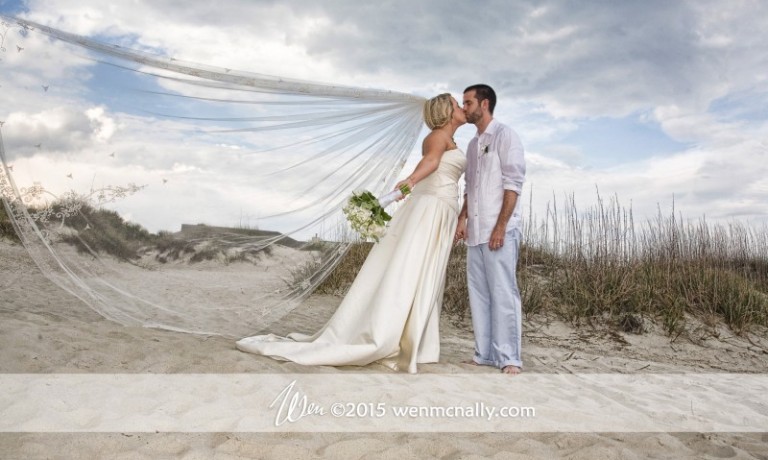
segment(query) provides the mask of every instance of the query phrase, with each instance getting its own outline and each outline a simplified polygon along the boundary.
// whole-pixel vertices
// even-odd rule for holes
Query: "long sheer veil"
[[[2,17],[0,29],[0,159],[0,198],[22,242],[47,277],[109,319],[126,324],[236,337],[255,333],[282,316],[309,294],[332,270],[348,248],[349,235],[340,210],[352,191],[366,189],[378,194],[392,188],[421,131],[422,97],[397,92],[320,84],[192,63],[80,36],[22,19]]]

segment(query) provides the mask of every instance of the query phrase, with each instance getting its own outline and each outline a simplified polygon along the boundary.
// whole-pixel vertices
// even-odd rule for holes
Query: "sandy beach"
[[[2,458],[16,459],[73,458],[224,458],[516,458],[628,459],[639,458],[713,458],[768,459],[768,426],[763,433],[496,433],[214,433],[1,433],[0,442]],[[359,368],[308,367],[239,352],[230,338],[193,335],[139,327],[126,327],[105,319],[43,276],[21,245],[0,242],[0,369],[3,374],[221,374],[388,373],[387,367],[374,364]],[[539,317],[526,320],[523,342],[526,374],[606,374],[761,373],[768,369],[768,339],[761,333],[738,337],[727,329],[697,328],[691,319],[688,333],[672,341],[657,328],[641,335],[620,333],[606,328],[578,327]],[[445,316],[441,323],[441,362],[418,367],[421,374],[499,373],[494,369],[460,364],[471,354],[473,341],[470,329]],[[312,332],[330,316],[341,299],[333,296],[312,296],[272,327],[271,333],[283,334],[294,331]],[[763,405],[766,395],[743,395]]]

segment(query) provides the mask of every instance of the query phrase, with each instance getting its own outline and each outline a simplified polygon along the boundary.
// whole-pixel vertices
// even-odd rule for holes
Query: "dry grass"
[[[342,295],[346,293],[360,269],[374,243],[358,242],[350,245],[345,255],[338,264],[317,288],[316,292],[321,294]]]
[[[598,196],[597,206],[578,212],[572,197],[559,207],[554,201],[540,220],[530,215],[525,227],[518,268],[518,279],[526,315],[553,315],[576,324],[607,323],[625,331],[642,332],[649,321],[660,324],[671,337],[684,330],[686,317],[694,316],[715,330],[718,323],[725,323],[735,332],[741,334],[756,326],[768,326],[768,228],[750,228],[739,223],[711,224],[703,220],[686,222],[673,211],[636,224],[631,209],[622,208],[615,198],[605,202]],[[66,225],[79,230],[66,238],[84,252],[105,252],[126,260],[134,260],[150,248],[156,249],[163,260],[187,259],[191,262],[221,257],[223,251],[227,262],[254,259],[257,255],[244,251],[230,254],[227,248],[204,247],[166,233],[154,235],[137,225],[126,222],[116,213],[83,206],[79,214],[67,218]],[[453,247],[448,267],[443,311],[461,324],[467,319],[469,310],[466,282],[466,247]],[[342,295],[347,291],[372,247],[371,243],[352,243],[344,257],[317,289],[318,293]],[[0,237],[15,238],[15,233],[4,208],[0,206]],[[324,248],[306,246],[316,251]],[[92,231],[82,231],[88,225]]]
[[[5,239],[18,242],[20,241],[16,232],[7,213],[4,202],[0,199],[0,240]]]
[[[768,230],[755,231],[737,223],[712,225],[703,220],[688,223],[675,214],[674,206],[669,216],[660,214],[638,226],[634,221],[631,209],[622,208],[614,197],[607,204],[598,196],[598,204],[585,212],[577,212],[572,198],[567,201],[561,215],[554,211],[557,207],[552,204],[544,221],[526,228],[526,245],[553,257],[543,264],[548,281],[549,308],[558,315],[573,322],[607,320],[625,329],[631,329],[645,319],[660,322],[670,336],[681,333],[686,315],[698,317],[713,326],[723,320],[734,332],[741,333],[755,325],[768,326]],[[521,274],[530,268],[522,265]]]
[[[130,261],[138,258],[143,248],[152,242],[155,237],[138,224],[127,222],[116,212],[104,209],[95,209],[83,203],[78,213],[68,217],[65,221],[66,225],[76,230],[73,234],[63,237],[63,241],[73,245],[81,252],[94,254],[101,253],[108,253],[122,260]],[[59,212],[62,205],[57,203],[53,205],[54,212]]]
[[[703,220],[686,223],[673,212],[668,216],[659,215],[641,225],[635,224],[631,209],[622,208],[615,198],[606,203],[598,197],[598,204],[593,208],[579,213],[571,198],[559,212],[556,203],[551,204],[544,219],[529,218],[520,252],[518,279],[525,315],[549,314],[577,324],[607,323],[628,332],[644,332],[646,322],[657,322],[671,336],[677,336],[683,330],[686,316],[698,317],[715,330],[717,324],[723,322],[739,335],[754,326],[768,326],[768,229],[754,230],[737,223],[712,225]],[[466,284],[466,247],[453,248],[448,267],[443,311],[462,323],[469,315],[468,296]],[[327,293],[344,293],[353,280],[371,245],[352,244],[349,254],[336,268],[320,289]]]
[[[448,264],[446,276],[446,281],[442,311],[456,319],[456,323],[462,323],[468,318],[469,310],[469,301],[467,289],[466,263],[467,253],[467,248],[463,245],[453,246]]]
[[[152,234],[140,225],[126,221],[116,212],[101,208],[95,208],[84,202],[77,202],[77,212],[71,212],[73,201],[53,203],[45,212],[51,215],[66,215],[64,225],[72,230],[61,235],[61,240],[76,247],[79,252],[93,255],[108,254],[124,261],[132,262],[149,253],[154,253],[157,261],[164,263],[175,261],[194,263],[210,260],[217,260],[225,263],[242,262],[257,262],[262,256],[271,254],[271,248],[261,246],[251,238],[237,234],[215,234],[207,238],[188,238],[166,232]],[[5,236],[6,226],[9,230],[8,237],[19,240],[4,209],[0,207],[0,237]],[[30,207],[29,212],[34,214],[41,211]],[[56,219],[52,225],[60,227],[60,220]],[[37,225],[46,226],[42,222]]]

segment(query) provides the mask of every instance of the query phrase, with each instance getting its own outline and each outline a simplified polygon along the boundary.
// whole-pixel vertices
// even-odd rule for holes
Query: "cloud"
[[[115,3],[104,9],[100,2],[84,2],[72,0],[30,0],[27,18],[81,35],[99,36],[123,46],[168,55],[179,59],[236,69],[295,78],[305,78],[322,81],[339,81],[332,67],[322,61],[309,58],[306,50],[295,38],[324,25],[313,18],[298,18],[293,11],[278,2],[255,2],[244,0],[228,1],[225,9],[215,3],[166,1]]]
[[[89,145],[95,133],[90,119],[84,112],[63,107],[57,107],[34,113],[14,112],[8,116],[6,122],[8,135],[4,137],[7,150],[11,155],[11,159],[15,158],[35,155],[43,151],[52,151],[65,152],[79,150]]]
[[[768,38],[768,3],[753,1],[648,2],[488,1],[482,3],[440,1],[357,3],[342,1],[232,1],[224,9],[217,4],[171,1],[116,3],[107,8],[93,0],[30,0],[28,17],[83,34],[96,35],[125,46],[162,52],[186,60],[301,79],[398,90],[428,96],[448,90],[457,95],[466,85],[485,80],[499,92],[498,118],[516,128],[528,149],[529,181],[537,197],[574,193],[587,204],[594,201],[596,187],[652,214],[659,203],[675,202],[687,215],[750,216],[759,219],[766,213],[765,153],[768,136],[768,78],[760,69],[768,68],[768,54],[762,50]],[[220,140],[209,146],[186,144],[175,121],[159,119],[150,123],[113,113],[83,115],[91,106],[83,105],[72,143],[99,140],[117,146],[151,171],[170,171],[174,164],[194,164],[222,172],[235,163],[216,163],[224,149],[231,155],[248,155],[255,145],[249,136]],[[651,152],[609,168],[584,168],[595,154],[588,139],[571,145],[562,141],[565,135],[604,118],[653,127],[658,134],[684,144],[679,151]],[[52,76],[64,83],[77,71],[87,75],[92,69],[86,62],[62,61],[60,65],[40,61],[31,73],[12,66],[17,89],[49,84],[40,76]],[[31,115],[37,112],[27,108],[40,105],[42,93],[29,102],[4,92],[3,105]],[[82,97],[83,87],[58,87],[60,97]],[[469,125],[457,133],[460,143],[467,142],[475,132]],[[250,157],[254,164],[279,161],[269,156]],[[133,140],[122,134],[141,129],[144,138]],[[164,83],[163,87],[189,93],[179,85]],[[47,97],[57,97],[55,80]],[[238,151],[215,143],[238,146]]]
[[[85,111],[85,115],[91,121],[92,137],[95,141],[102,143],[108,142],[117,129],[115,120],[106,114],[104,107],[94,107]]]
[[[757,2],[723,4],[661,1],[600,3],[487,1],[482,7],[464,2],[453,2],[448,9],[443,1],[395,2],[360,4],[337,1],[254,2],[236,1],[223,8],[197,3],[187,4],[182,8],[174,1],[116,4],[108,10],[72,0],[40,0],[30,2],[30,17],[84,34],[101,34],[133,38],[133,45],[161,50],[183,59],[298,78],[420,92],[426,95],[445,88],[458,92],[469,84],[484,80],[496,86],[502,99],[531,101],[555,118],[622,116],[657,106],[675,105],[703,109],[714,99],[753,84],[755,79],[742,70],[765,67],[765,53],[750,52],[766,40],[768,27],[758,27],[768,15],[768,5]],[[163,27],[145,27],[149,22]]]
[[[667,104],[672,101],[689,106],[705,106],[711,98],[723,95],[734,69],[717,43],[726,39],[733,43],[741,38],[738,21],[745,18],[737,6],[725,7],[725,18],[721,7],[694,9],[689,3],[664,1],[605,3],[546,2],[544,7],[538,2],[484,2],[482,8],[461,1],[443,9],[443,2],[392,2],[362,6],[326,1],[310,7],[306,2],[291,2],[298,16],[323,15],[333,27],[319,28],[307,34],[304,44],[311,56],[332,61],[339,69],[357,73],[405,75],[418,86],[418,82],[441,80],[460,90],[469,83],[481,80],[492,82],[505,98],[522,98],[536,101],[555,117],[594,116],[622,116],[646,107]],[[766,8],[752,3],[747,9],[751,16]],[[714,28],[715,18],[725,19],[724,26]]]

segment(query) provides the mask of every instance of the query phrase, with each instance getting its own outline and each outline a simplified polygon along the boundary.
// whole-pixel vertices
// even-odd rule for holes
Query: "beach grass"
[[[258,261],[262,254],[268,256],[271,252],[271,246],[264,247],[253,242],[254,238],[237,234],[226,234],[227,238],[221,238],[220,230],[214,227],[196,226],[197,231],[193,238],[164,231],[153,234],[138,224],[126,221],[117,212],[103,208],[96,208],[81,200],[56,201],[48,207],[39,209],[28,207],[28,212],[33,215],[57,216],[55,226],[60,227],[58,223],[63,215],[64,225],[71,230],[64,232],[58,232],[60,240],[73,246],[81,253],[96,255],[104,253],[128,262],[136,261],[151,252],[157,261],[164,263],[181,260],[191,263],[213,260],[228,263]],[[20,239],[3,207],[0,207],[0,237],[20,243]],[[231,229],[235,232],[243,229]],[[46,225],[38,223],[42,228]]]
[[[348,289],[361,267],[372,247],[374,243],[368,242],[355,242],[350,245],[343,258],[317,288],[315,292],[320,294],[343,295]]]
[[[526,317],[541,315],[553,316],[576,325],[602,323],[626,332],[643,333],[650,324],[660,325],[672,338],[684,331],[687,318],[692,316],[715,331],[718,324],[725,323],[735,334],[741,334],[756,326],[768,327],[768,229],[749,227],[739,221],[711,223],[705,219],[685,220],[673,211],[639,222],[635,221],[631,208],[622,207],[615,197],[607,201],[598,196],[597,205],[580,210],[571,196],[562,203],[551,201],[541,219],[530,213],[525,222],[518,266],[518,283]],[[269,248],[249,249],[219,246],[165,232],[152,234],[137,224],[127,222],[116,212],[83,205],[65,223],[76,231],[63,236],[64,240],[86,253],[106,253],[131,262],[152,249],[160,262],[184,259],[190,263],[214,259],[229,263],[254,261],[262,253],[269,256]],[[443,311],[458,323],[466,323],[470,315],[466,277],[466,246],[453,246],[448,265]],[[351,285],[373,244],[353,241],[343,258],[315,290],[322,294],[343,295]],[[0,237],[19,240],[4,209],[0,207]]]
[[[4,203],[0,200],[0,240],[5,239],[18,242],[19,240],[18,236],[7,213]]]
[[[561,207],[552,202],[541,220],[530,214],[524,227],[517,274],[525,316],[552,315],[576,325],[602,323],[626,332],[643,333],[651,323],[659,324],[668,335],[675,337],[683,331],[688,317],[697,317],[715,333],[718,324],[725,323],[735,334],[742,334],[755,326],[768,327],[768,228],[754,229],[738,222],[710,224],[705,219],[686,221],[673,211],[668,215],[660,215],[641,223],[635,222],[632,210],[621,206],[615,198],[605,202],[599,197],[594,208],[578,210],[571,196]],[[460,245],[453,248],[448,265],[443,311],[463,323],[470,315],[466,277],[466,247]],[[370,243],[354,243],[346,258],[319,289],[341,294],[350,285],[367,253]]]
[[[525,281],[530,270],[536,266],[546,281],[549,307],[561,317],[573,322],[597,319],[606,319],[625,329],[631,329],[647,320],[659,322],[670,336],[681,332],[686,316],[691,315],[714,327],[722,320],[736,333],[746,332],[752,326],[768,326],[768,228],[750,228],[739,222],[711,224],[704,219],[685,220],[672,209],[667,216],[661,212],[642,223],[635,222],[631,208],[622,207],[615,196],[606,202],[598,195],[597,204],[591,208],[578,210],[572,196],[562,206],[550,205],[544,219],[528,218],[533,224],[526,227],[525,244],[535,252],[550,255],[533,263],[523,257],[521,261],[521,281]]]

